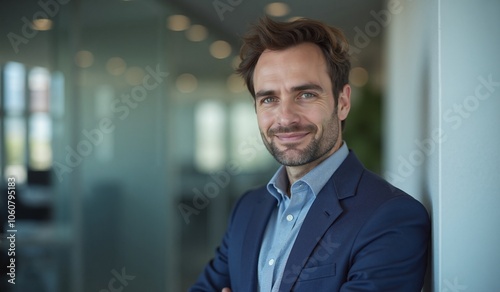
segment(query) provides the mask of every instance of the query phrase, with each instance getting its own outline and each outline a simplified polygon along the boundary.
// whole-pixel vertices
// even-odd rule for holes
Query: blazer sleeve
[[[242,200],[240,198],[233,209],[228,226],[221,243],[216,250],[214,258],[207,264],[195,283],[189,290],[191,292],[220,291],[225,287],[231,287],[230,283],[229,262],[229,247],[231,240],[231,232],[235,215]]]
[[[228,265],[228,259],[227,255],[228,245],[228,233],[226,230],[226,233],[221,244],[217,249],[214,258],[205,266],[204,270],[200,275],[195,283],[189,290],[191,292],[216,291],[221,291],[225,287],[230,287],[230,281]]]
[[[361,291],[391,291],[420,292],[423,284],[428,259],[427,255],[430,236],[430,222],[428,214],[424,207],[417,201],[411,197],[407,196],[398,196],[384,203],[376,209],[356,236],[350,257],[351,265],[347,275],[347,280],[341,287],[340,292]]]

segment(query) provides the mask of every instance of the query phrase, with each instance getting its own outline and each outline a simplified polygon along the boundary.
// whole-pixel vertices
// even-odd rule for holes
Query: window
[[[2,72],[2,86],[0,97],[0,122],[1,148],[4,149],[1,154],[1,171],[4,178],[15,176],[17,182],[22,184],[27,182],[29,171],[40,172],[49,172],[52,165],[52,136],[53,124],[51,110],[51,90],[52,76],[48,70],[40,67],[28,68],[22,64],[14,62],[5,63]]]
[[[28,150],[28,168],[37,171],[45,171],[50,169],[52,164],[52,149],[51,145],[52,137],[52,123],[50,113],[50,74],[47,69],[39,68],[33,68],[28,75],[29,97],[28,134]]]
[[[207,172],[218,170],[223,167],[226,158],[225,137],[225,111],[222,102],[214,101],[206,101],[200,103],[195,110],[195,139],[196,143],[195,152],[195,165],[200,171]]]
[[[3,96],[2,119],[4,128],[2,134],[3,148],[4,149],[2,160],[4,164],[2,166],[5,178],[15,176],[19,183],[25,182],[27,174],[26,169],[26,123],[24,117],[26,100],[25,96],[26,82],[26,73],[25,67],[21,64],[12,62],[6,64],[3,70]]]
[[[234,102],[229,104],[225,104],[220,101],[203,101],[196,106],[195,111],[195,164],[197,169],[203,172],[210,172],[218,170],[224,167],[228,160],[232,160],[238,167],[247,172],[254,172],[264,168],[274,161],[267,151],[263,143],[259,132],[254,108],[253,104],[245,102]]]

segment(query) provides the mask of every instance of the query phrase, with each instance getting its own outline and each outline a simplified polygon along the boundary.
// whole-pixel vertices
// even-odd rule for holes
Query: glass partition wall
[[[260,183],[272,170],[274,163],[266,154],[257,131],[253,106],[240,78],[232,73],[237,61],[238,44],[178,7],[157,1],[54,1],[26,4],[9,1],[9,11],[2,11],[2,35],[8,36],[0,42],[1,88],[1,161],[2,189],[6,190],[9,177],[16,180],[16,284],[2,286],[2,291],[111,291],[126,286],[127,291],[184,291],[195,278],[221,237],[231,205],[244,189]],[[8,233],[7,215],[2,214],[2,233]],[[2,263],[11,260],[2,244]],[[7,210],[5,191],[2,195],[2,208]]]

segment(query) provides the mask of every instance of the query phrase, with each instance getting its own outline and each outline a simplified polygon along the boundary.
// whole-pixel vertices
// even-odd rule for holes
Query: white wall
[[[387,87],[384,160],[386,177],[396,185],[413,195],[427,206],[433,221],[433,249],[431,275],[427,291],[494,291],[498,287],[497,270],[499,259],[500,234],[496,225],[500,222],[500,155],[500,131],[496,128],[500,121],[500,69],[499,64],[500,40],[498,36],[500,1],[489,0],[477,1],[421,1],[401,0],[388,2],[388,6],[396,3],[401,7],[388,28],[387,47]]]

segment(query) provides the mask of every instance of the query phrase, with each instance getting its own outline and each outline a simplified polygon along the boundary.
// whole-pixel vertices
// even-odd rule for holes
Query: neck
[[[289,182],[288,193],[291,185],[302,177],[334,153],[340,148],[343,140],[339,139],[332,149],[317,159],[309,163],[303,165],[297,166],[286,166],[286,170]]]

